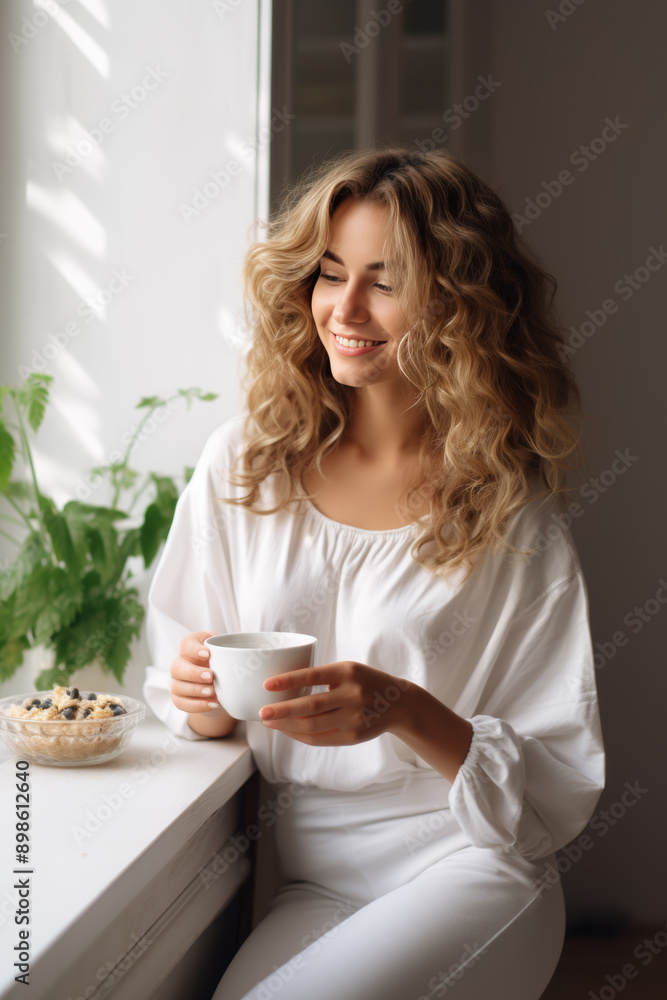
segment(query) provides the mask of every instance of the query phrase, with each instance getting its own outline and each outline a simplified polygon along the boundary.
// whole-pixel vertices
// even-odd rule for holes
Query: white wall
[[[598,330],[588,325],[572,358],[587,414],[586,448],[590,468],[572,485],[583,513],[571,525],[589,588],[593,639],[597,653],[599,694],[608,760],[607,785],[589,833],[593,844],[564,876],[571,917],[616,910],[635,920],[664,928],[666,887],[662,839],[665,825],[664,706],[666,702],[665,639],[667,580],[665,517],[664,408],[666,264],[645,266],[652,248],[667,247],[664,186],[666,156],[664,50],[667,16],[664,5],[616,0],[537,4],[524,0],[468,2],[453,0],[455,72],[452,99],[460,101],[473,92],[476,77],[490,73],[501,84],[452,137],[454,147],[501,193],[513,213],[524,214],[527,201],[554,181],[567,168],[573,179],[540,213],[521,231],[557,279],[563,325],[579,328],[611,300],[610,313]],[[592,141],[602,134],[607,117],[626,127],[605,147]],[[590,484],[583,496],[578,492],[588,479],[602,476],[601,489]],[[634,460],[623,469],[615,453],[627,451]],[[624,783],[645,789],[634,802]],[[585,170],[579,147],[593,147]],[[627,273],[636,284],[628,293]]]
[[[220,394],[215,402],[178,403],[132,452],[132,467],[181,477],[184,465],[194,465],[211,430],[240,410],[241,264],[246,247],[255,236],[254,219],[265,214],[252,140],[267,109],[268,91],[258,100],[259,0],[232,0],[228,3],[169,0],[72,0],[58,5],[49,0],[13,0],[0,6],[2,177],[0,189],[0,299],[2,312],[1,383],[19,386],[30,368],[52,374],[51,403],[34,445],[38,482],[60,507],[72,497],[108,504],[112,495],[107,483],[85,492],[86,471],[125,450],[130,434],[146,411],[134,409],[142,396],[169,396],[193,386]],[[140,696],[148,649],[141,640],[127,669],[125,692]],[[136,579],[144,600],[155,564]],[[15,550],[0,537],[0,558],[5,559]],[[79,144],[80,160],[66,153]],[[266,144],[259,146],[260,161],[266,158]],[[9,681],[1,693],[15,693]]]

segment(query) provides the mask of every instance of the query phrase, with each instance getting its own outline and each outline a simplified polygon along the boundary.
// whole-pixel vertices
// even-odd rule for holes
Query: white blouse
[[[369,530],[334,522],[304,498],[277,513],[264,515],[222,503],[216,497],[244,496],[247,490],[227,482],[226,473],[245,442],[243,415],[228,420],[210,434],[191,478],[181,496],[148,593],[147,637],[153,663],[148,666],[143,690],[146,701],[172,732],[186,739],[201,739],[170,699],[170,668],[183,636],[191,632],[296,631],[317,636],[317,664],[353,659],[421,686],[473,724],[472,744],[452,785],[390,732],[355,746],[312,747],[254,721],[246,722],[246,735],[261,774],[272,784],[292,782],[348,792],[427,771],[441,779],[452,814],[474,846],[512,847],[529,859],[544,858],[576,837],[590,819],[604,784],[604,760],[589,623],[587,590],[572,537],[551,502],[531,501],[514,516],[507,539],[518,549],[538,548],[536,555],[524,556],[500,549],[483,557],[463,585],[462,571],[444,581],[414,562],[409,550],[419,535],[418,523],[390,530]],[[275,506],[274,474],[260,486],[261,509]],[[327,691],[324,685],[303,692]]]

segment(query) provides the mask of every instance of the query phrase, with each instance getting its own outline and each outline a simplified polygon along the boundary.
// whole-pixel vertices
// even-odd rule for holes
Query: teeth
[[[359,340],[346,338],[335,335],[338,343],[347,346],[354,348],[359,347],[368,347],[373,346],[382,342],[378,342],[367,340]]]

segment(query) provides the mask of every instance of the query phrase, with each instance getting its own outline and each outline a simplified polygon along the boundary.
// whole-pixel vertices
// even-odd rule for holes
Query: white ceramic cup
[[[239,720],[260,721],[259,710],[264,706],[298,697],[305,687],[268,692],[262,685],[265,680],[275,675],[289,671],[313,666],[317,641],[314,636],[289,632],[243,632],[216,635],[205,639],[204,644],[210,651],[209,661],[215,684],[215,690],[219,702],[232,717]]]

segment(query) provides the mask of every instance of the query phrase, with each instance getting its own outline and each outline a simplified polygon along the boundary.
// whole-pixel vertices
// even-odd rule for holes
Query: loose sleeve
[[[475,846],[512,848],[531,861],[545,857],[561,848],[581,832],[592,815],[604,785],[604,756],[588,616],[588,596],[581,571],[556,585],[513,621],[497,653],[493,671],[503,678],[477,714],[469,719],[474,730],[468,754],[451,787],[449,801],[453,815]]]
[[[219,427],[206,442],[194,472],[178,500],[170,530],[152,579],[147,598],[146,635],[152,662],[147,668],[143,689],[144,698],[158,718],[176,735],[193,740],[207,738],[194,732],[187,723],[187,714],[177,708],[171,700],[171,664],[178,655],[181,638],[193,631],[207,631],[218,634],[234,630],[228,626],[235,616],[235,607],[226,530],[232,508],[217,501],[214,497],[225,495],[220,473],[228,465],[229,447]]]

